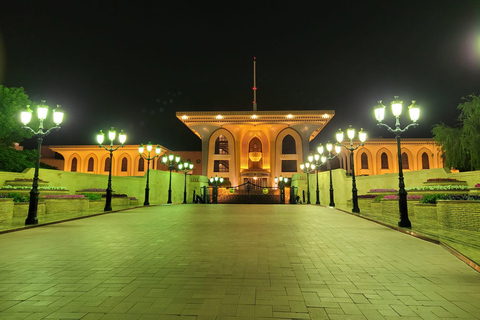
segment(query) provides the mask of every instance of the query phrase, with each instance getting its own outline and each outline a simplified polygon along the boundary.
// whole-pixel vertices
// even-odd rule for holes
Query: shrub
[[[469,188],[468,186],[462,185],[436,185],[432,186],[412,187],[408,187],[404,190],[411,191],[451,191],[464,190],[468,190]]]
[[[480,188],[480,183],[477,183],[475,186],[475,188]]]
[[[41,196],[41,198],[48,199],[70,199],[81,198],[85,198],[85,196],[83,195],[43,195],[45,196]]]
[[[115,198],[126,198],[129,197],[125,194],[112,194],[112,197]],[[104,198],[106,197],[106,194],[104,194],[100,195]]]
[[[420,200],[424,197],[421,195],[407,195],[407,200]],[[388,200],[398,200],[399,196],[397,195],[388,195],[383,197],[385,198],[383,199]]]
[[[130,200],[139,200],[135,197],[129,197]]]
[[[426,182],[458,182],[459,180],[451,178],[431,178],[426,180],[428,181]]]
[[[374,199],[378,196],[376,195],[370,195],[366,194],[368,195],[358,195],[357,198],[360,199]]]
[[[471,200],[478,201],[480,200],[480,196],[478,195],[471,195],[465,194],[457,195],[437,194],[434,194],[430,195],[426,195],[421,199],[421,203],[427,203],[436,204],[438,200]]]
[[[89,188],[80,190],[81,192],[85,191],[96,192],[106,192],[106,189],[94,188]]]
[[[368,192],[399,192],[395,189],[372,189]]]
[[[31,196],[18,193],[8,193],[7,196],[9,198],[13,198],[13,201],[17,203],[28,202],[30,201],[30,197]]]
[[[100,194],[90,193],[84,193],[86,194],[82,194],[91,201],[100,200],[102,199],[102,196]]]

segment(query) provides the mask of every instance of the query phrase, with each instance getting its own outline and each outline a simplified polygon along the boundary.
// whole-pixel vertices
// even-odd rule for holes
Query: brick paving
[[[0,319],[180,319],[212,320],[246,319],[480,319],[480,274],[441,247],[337,210],[311,205],[167,205],[135,209],[50,225],[0,235]]]

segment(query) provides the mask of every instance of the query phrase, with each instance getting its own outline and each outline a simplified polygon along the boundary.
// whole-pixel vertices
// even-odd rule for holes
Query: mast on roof
[[[257,87],[256,86],[256,57],[254,57],[253,65],[254,77],[253,82],[254,80],[253,91],[253,111],[257,111],[256,94]]]

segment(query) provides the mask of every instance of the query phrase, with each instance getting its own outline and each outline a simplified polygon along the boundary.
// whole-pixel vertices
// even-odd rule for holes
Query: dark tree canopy
[[[439,124],[435,125],[432,131],[435,140],[441,147],[445,162],[445,167],[452,167],[461,170],[475,170],[480,168],[480,96],[471,95],[462,99],[466,100],[456,108],[462,111],[458,119],[460,122],[458,126],[454,127],[450,127],[443,124]]]
[[[23,88],[8,88],[0,85],[0,147],[12,147],[15,142],[20,142],[25,138],[32,136],[27,130],[23,129],[20,120],[20,112],[26,108],[26,105],[32,104]]]

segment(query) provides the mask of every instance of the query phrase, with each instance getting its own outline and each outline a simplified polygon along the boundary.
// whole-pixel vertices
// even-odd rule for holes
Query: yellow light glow
[[[182,118],[183,120],[187,120],[189,118],[185,115],[183,115]]]
[[[257,119],[257,115],[253,114],[255,115],[252,115],[252,119]]]
[[[223,119],[224,118],[220,115],[218,115],[217,114],[216,119],[221,120],[219,119]]]
[[[292,114],[288,114],[286,117],[289,119],[292,119],[293,117],[293,115]]]

